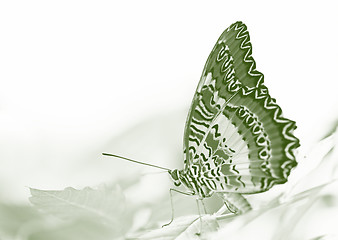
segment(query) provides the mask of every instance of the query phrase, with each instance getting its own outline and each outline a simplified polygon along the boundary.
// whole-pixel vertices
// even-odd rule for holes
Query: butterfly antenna
[[[124,157],[112,154],[106,153],[102,153],[102,155],[106,156],[110,156],[122,159],[136,163],[144,165],[153,167],[161,169],[168,171],[171,171],[171,169],[166,168],[151,164],[138,161]]]

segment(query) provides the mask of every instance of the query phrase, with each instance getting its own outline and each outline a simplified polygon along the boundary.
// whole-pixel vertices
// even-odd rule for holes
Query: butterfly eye
[[[169,173],[171,177],[175,182],[179,180],[178,174],[178,170],[176,169],[174,170],[169,172]]]

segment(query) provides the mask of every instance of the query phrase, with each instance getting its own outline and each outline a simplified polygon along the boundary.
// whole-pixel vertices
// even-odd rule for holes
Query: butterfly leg
[[[230,212],[234,214],[237,214],[239,212],[237,208],[232,205],[233,204],[226,202],[228,201],[224,201],[225,206],[226,206],[229,211]]]
[[[170,188],[170,192],[169,190],[170,196],[171,211],[172,215],[171,213],[171,219],[169,223],[162,225],[162,227],[168,226],[169,225],[173,222],[174,216],[173,200],[172,193],[174,191],[178,193],[184,194],[185,195],[190,196],[194,195],[194,193],[188,192],[186,192],[180,191],[176,189]]]
[[[205,204],[203,200],[203,198],[201,198],[199,199],[202,204],[204,212],[204,214],[207,214],[207,210]]]
[[[195,234],[199,236],[200,234],[201,236],[203,224],[202,223],[202,216],[200,207],[199,202],[200,201],[203,207],[204,213],[205,214],[207,213],[205,205],[203,201],[203,198],[196,198],[196,200],[198,211],[200,222],[200,229],[199,233],[197,233]]]

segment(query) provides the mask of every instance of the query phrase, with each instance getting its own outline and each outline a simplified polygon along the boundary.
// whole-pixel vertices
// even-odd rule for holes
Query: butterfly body
[[[209,197],[214,193],[226,193],[247,194],[263,192],[268,190],[276,184],[281,184],[286,182],[292,168],[297,165],[293,151],[299,146],[299,140],[293,135],[293,131],[296,127],[295,122],[283,117],[281,109],[270,95],[267,88],[264,84],[264,77],[262,73],[256,70],[256,64],[252,56],[252,48],[247,27],[241,22],[236,22],[223,32],[210,54],[205,66],[188,114],[184,137],[184,170],[168,171],[176,186],[182,183],[189,191],[191,195],[197,195],[201,198]]]
[[[195,175],[201,172],[199,171],[198,170],[198,166],[196,165],[192,165],[195,166],[191,171],[185,172],[184,170],[180,170],[174,169],[173,171],[169,171],[169,173],[171,177],[174,182],[175,186],[178,186],[182,184],[188,191],[189,196],[190,195],[196,195],[203,199],[204,198],[210,197],[212,194],[212,190],[206,186],[206,185],[202,176]]]

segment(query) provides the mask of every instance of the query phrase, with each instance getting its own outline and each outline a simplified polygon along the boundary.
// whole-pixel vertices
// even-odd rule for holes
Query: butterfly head
[[[175,169],[173,170],[169,170],[168,172],[175,186],[180,186],[181,184],[189,191],[189,195],[193,195],[198,192],[196,188],[196,184],[192,184],[191,176],[183,170],[179,170]],[[206,195],[202,193],[201,197],[202,196],[205,197]]]
[[[173,169],[175,170],[169,170],[168,172],[171,178],[174,183],[175,186],[179,186],[181,185],[180,172],[182,172],[177,169]]]

